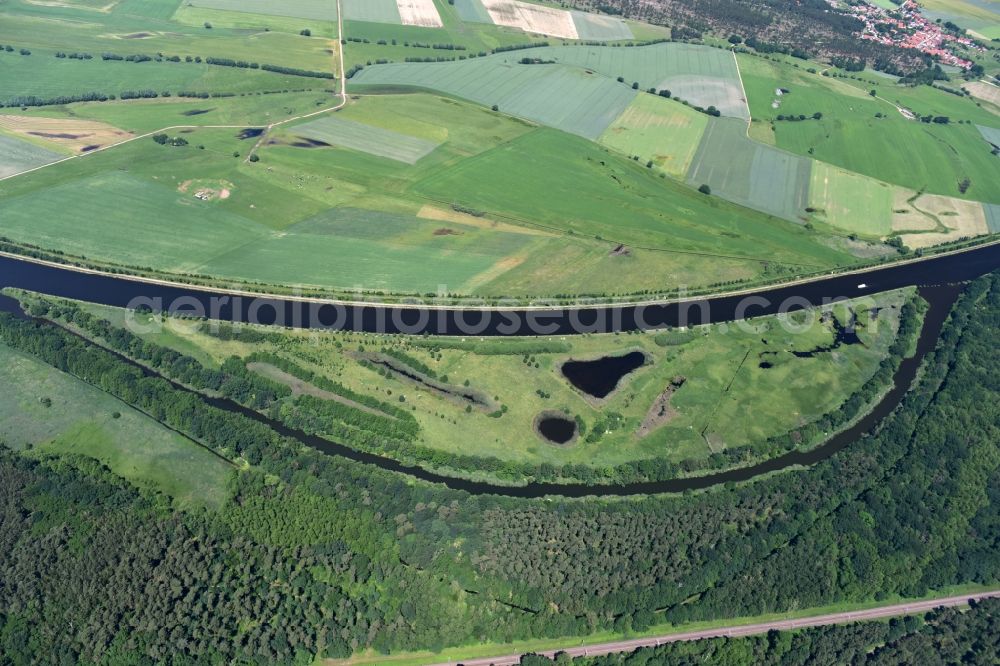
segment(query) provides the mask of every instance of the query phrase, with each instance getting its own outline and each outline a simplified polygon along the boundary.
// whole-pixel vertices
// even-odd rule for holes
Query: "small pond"
[[[562,374],[567,378],[574,387],[595,398],[604,398],[613,392],[622,378],[646,363],[646,354],[637,350],[621,356],[606,356],[598,359],[587,361],[567,361],[561,367]]]
[[[538,433],[545,439],[554,444],[566,444],[572,441],[577,435],[577,424],[574,420],[555,412],[546,412],[537,416],[535,424]]]

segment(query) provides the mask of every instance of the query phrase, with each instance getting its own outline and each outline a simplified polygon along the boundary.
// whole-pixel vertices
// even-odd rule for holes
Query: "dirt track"
[[[551,657],[560,650],[574,657],[585,656],[594,656],[635,650],[641,647],[649,647],[674,642],[720,637],[739,637],[765,633],[771,630],[787,630],[845,623],[926,612],[938,607],[963,605],[972,600],[995,597],[1000,597],[1000,590],[897,604],[864,610],[838,613],[746,625],[736,625],[705,630],[667,634],[651,637],[545,651],[541,653]],[[459,663],[468,666],[507,666],[519,663],[521,654],[512,654],[501,656],[439,663],[434,666],[454,666]]]

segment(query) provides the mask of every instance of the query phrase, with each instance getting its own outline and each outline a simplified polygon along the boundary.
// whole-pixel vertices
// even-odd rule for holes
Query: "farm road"
[[[664,634],[657,636],[582,646],[574,646],[553,650],[547,650],[541,653],[551,657],[557,652],[565,652],[573,657],[606,655],[612,653],[633,651],[642,647],[653,647],[668,643],[722,637],[739,637],[762,634],[774,630],[782,631],[924,613],[935,608],[960,606],[979,599],[1000,597],[1000,589],[976,593],[902,603],[862,610],[836,613],[746,625],[733,625],[704,630]],[[439,663],[434,666],[455,666],[459,664],[466,666],[510,666],[520,663],[521,653],[501,656]]]
[[[339,71],[340,91],[337,96],[341,99],[338,104],[306,114],[302,114],[269,124],[261,134],[259,140],[249,152],[246,159],[250,158],[262,143],[270,130],[278,126],[336,111],[344,107],[347,103],[346,82],[344,62],[343,31],[343,18],[341,4],[341,0],[335,0],[336,4],[338,21],[337,42],[337,66]],[[178,125],[165,127],[142,134],[84,153],[73,155],[36,167],[0,178],[0,182],[69,161],[108,150],[164,132],[189,129],[246,129],[245,123],[238,125]]]

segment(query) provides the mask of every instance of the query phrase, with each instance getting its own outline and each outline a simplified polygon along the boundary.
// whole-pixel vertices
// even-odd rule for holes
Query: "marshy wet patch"
[[[850,309],[848,322],[845,326],[838,318],[831,313],[825,313],[822,318],[823,323],[829,322],[832,326],[834,338],[830,344],[816,347],[806,350],[797,350],[791,349],[785,350],[796,358],[812,358],[820,354],[835,351],[844,346],[865,345],[864,341],[858,336],[858,328],[865,328],[865,323],[859,320],[855,311]],[[778,357],[783,352],[777,351],[764,351],[759,354],[760,362],[757,366],[762,369],[771,369],[775,364],[764,359],[768,356]],[[763,344],[768,344],[768,340],[762,339]]]
[[[317,148],[332,147],[332,144],[326,142],[321,140],[304,137],[298,137],[298,140],[289,144],[294,147],[305,148]]]
[[[604,399],[617,389],[622,379],[647,363],[647,355],[641,351],[632,351],[623,355],[605,356],[590,360],[568,360],[560,366],[561,373],[574,387],[589,396],[598,399]]]
[[[256,127],[250,127],[242,129],[237,136],[238,139],[243,140],[260,137],[264,133],[265,129]]]
[[[497,404],[481,391],[467,386],[457,386],[430,375],[389,354],[368,352],[358,352],[351,354],[369,368],[418,387],[462,405],[466,405],[487,412],[495,412],[498,408]]]
[[[567,446],[575,442],[579,435],[579,428],[577,422],[562,412],[554,411],[544,411],[537,415],[534,420],[533,427],[536,433],[548,443],[560,446]]]

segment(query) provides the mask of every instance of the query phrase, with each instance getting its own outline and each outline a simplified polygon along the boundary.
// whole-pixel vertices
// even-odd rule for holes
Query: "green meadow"
[[[455,201],[517,220],[531,220],[544,228],[652,249],[698,251],[722,256],[819,266],[842,260],[837,253],[811,239],[795,226],[718,200],[657,175],[644,166],[597,147],[583,139],[546,129],[539,129],[417,183],[415,190],[437,200]]]
[[[245,356],[254,351],[267,350],[341,383],[359,393],[394,402],[402,396],[421,426],[416,444],[449,453],[555,465],[576,464],[602,468],[640,459],[700,460],[728,448],[759,447],[770,437],[801,427],[836,409],[876,371],[897,333],[900,306],[912,293],[900,290],[837,306],[827,318],[814,311],[785,318],[759,318],[739,326],[707,326],[684,331],[530,339],[420,338],[287,331],[265,343],[222,342],[195,326],[179,324],[157,342],[219,362],[231,355]],[[386,377],[360,364],[352,354],[361,347],[371,350],[391,348],[426,366],[453,385],[466,385],[496,399],[506,409],[501,417],[490,416],[398,377]],[[637,351],[645,352],[649,362],[623,379],[616,392],[597,402],[573,387],[560,372],[561,363]],[[600,427],[600,438],[581,438],[569,447],[552,446],[533,433],[533,419],[545,410],[561,411],[582,420],[586,433]],[[640,428],[657,398],[679,376],[686,381],[670,396],[670,417]],[[855,319],[861,344],[834,346],[834,319],[845,325]],[[89,311],[119,322],[118,310],[88,305]]]
[[[172,431],[100,390],[37,360],[0,344],[0,364],[4,369],[5,389],[0,397],[0,441],[19,450],[30,446],[37,455],[80,455],[96,459],[121,476],[140,487],[164,493],[174,498],[177,504],[186,508],[201,506],[219,508],[227,499],[227,480],[234,470],[231,465],[185,437]]]

